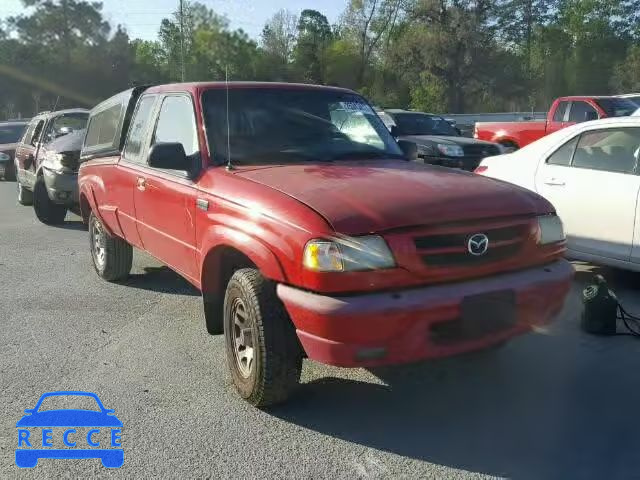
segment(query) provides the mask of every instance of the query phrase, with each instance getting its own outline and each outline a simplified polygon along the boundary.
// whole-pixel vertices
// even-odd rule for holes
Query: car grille
[[[464,144],[463,149],[464,155],[468,157],[478,157],[482,158],[490,156],[497,155],[500,153],[498,147],[493,145],[475,144],[465,145]]]
[[[448,234],[439,234],[415,237],[414,244],[424,264],[433,267],[469,267],[507,260],[516,255],[525,242],[528,228],[526,223],[503,227],[486,229],[476,229],[467,232]],[[487,251],[481,255],[472,255],[468,250],[469,237],[478,233],[484,233],[489,239]]]

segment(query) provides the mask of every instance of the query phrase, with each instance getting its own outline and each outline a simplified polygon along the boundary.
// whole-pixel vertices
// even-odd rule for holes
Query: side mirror
[[[183,145],[179,143],[159,143],[154,145],[153,145],[149,154],[148,162],[149,166],[162,169],[188,171],[190,170],[190,166]]]
[[[585,121],[589,121],[596,120],[599,118],[598,113],[595,111],[586,111],[584,117],[585,117]]]
[[[397,138],[399,137],[399,133],[398,128],[396,125],[391,125],[390,130],[391,135],[395,138]]]
[[[34,413],[35,409],[26,409],[25,408],[24,413],[30,414]]]
[[[418,159],[418,151],[417,144],[413,142],[406,140],[399,140],[397,143],[409,161],[414,161]]]

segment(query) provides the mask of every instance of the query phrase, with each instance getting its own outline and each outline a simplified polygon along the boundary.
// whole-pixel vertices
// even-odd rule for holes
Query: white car
[[[555,132],[513,153],[491,157],[482,161],[475,173],[513,183],[542,195],[554,205],[563,222],[568,241],[568,253],[571,258],[640,271],[640,206],[639,202],[640,184],[640,117],[620,117],[581,123]]]

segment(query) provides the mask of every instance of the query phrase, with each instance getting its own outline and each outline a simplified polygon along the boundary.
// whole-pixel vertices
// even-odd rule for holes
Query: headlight
[[[72,170],[77,167],[77,160],[76,156],[73,152],[69,152],[59,153],[49,152],[47,155],[47,167],[53,170],[60,171]]]
[[[565,236],[562,223],[559,217],[555,215],[546,215],[538,217],[538,230],[539,234],[538,243],[544,245],[560,242],[565,240]]]
[[[453,157],[460,157],[464,156],[464,153],[462,147],[458,145],[448,145],[438,144],[437,147],[439,152],[443,155]]]
[[[6,162],[10,160],[10,156],[2,152],[0,152],[0,162]]]
[[[395,267],[395,261],[384,239],[378,236],[364,236],[362,237],[352,237],[338,238],[331,240],[313,240],[307,243],[303,256],[303,265],[310,270],[322,272],[332,272],[355,271],[381,269]]]

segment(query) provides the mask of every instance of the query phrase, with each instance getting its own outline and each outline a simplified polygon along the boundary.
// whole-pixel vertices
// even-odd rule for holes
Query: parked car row
[[[363,97],[350,90],[306,85],[213,82],[140,87],[117,94],[88,112],[76,110],[40,115],[31,122],[16,153],[21,201],[52,202],[37,215],[54,224],[75,199],[89,231],[91,262],[98,275],[109,282],[121,281],[130,274],[134,247],[147,252],[180,274],[202,292],[206,330],[212,334],[224,334],[230,375],[241,397],[260,408],[285,400],[299,382],[303,357],[343,367],[366,367],[410,362],[496,346],[551,321],[562,308],[574,272],[565,258],[566,242],[562,225],[552,205],[538,194],[469,172],[415,163],[417,156],[444,164],[453,159],[473,165],[464,149],[475,144],[487,149],[492,144],[458,139],[447,122],[435,116],[390,110],[395,126],[392,133]],[[76,188],[66,188],[68,178],[47,181],[47,170],[74,176],[78,160],[66,154],[77,149],[79,137],[82,141]],[[77,129],[63,135],[62,125]]]

